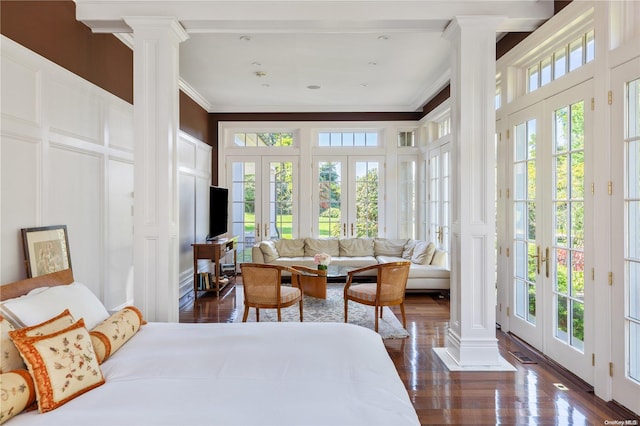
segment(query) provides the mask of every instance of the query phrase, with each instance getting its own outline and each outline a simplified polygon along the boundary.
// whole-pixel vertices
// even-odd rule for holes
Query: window
[[[451,132],[451,120],[449,116],[446,117],[438,122],[438,132],[437,137],[438,139],[450,134]]]
[[[234,133],[234,146],[253,147],[286,147],[293,146],[293,139],[294,141],[293,133]]]
[[[319,147],[374,147],[379,145],[378,140],[378,132],[320,132],[318,136]]]
[[[415,145],[415,131],[400,131],[398,134],[398,146],[401,147],[414,147]]]
[[[595,56],[595,35],[594,30],[591,30],[557,50],[550,56],[544,57],[532,65],[527,68],[527,91],[532,92],[570,72],[575,70],[592,61]]]

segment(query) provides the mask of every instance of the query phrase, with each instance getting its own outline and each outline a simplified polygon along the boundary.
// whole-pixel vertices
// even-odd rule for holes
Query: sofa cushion
[[[446,262],[447,253],[444,251],[437,249],[436,249],[433,256],[431,261],[430,264],[436,266],[445,266]]]
[[[275,247],[277,251],[281,257],[297,257],[305,255],[305,239],[282,239],[275,242]]]
[[[370,238],[351,238],[347,239],[343,239],[339,240],[339,246],[340,256],[343,257],[370,256],[374,256],[374,240]]]
[[[304,256],[309,256],[313,257],[315,254],[322,253],[326,253],[333,257],[340,256],[339,239],[326,239],[306,238],[304,246]]]
[[[409,239],[404,246],[402,254],[402,258],[406,260],[411,260],[413,253],[414,248],[417,242],[416,240]]]
[[[450,271],[444,267],[429,265],[418,265],[412,263],[410,269],[410,278],[415,279],[421,278],[422,279],[446,279],[450,278]]]
[[[354,268],[358,268],[377,264],[378,262],[375,257],[371,256],[356,256],[352,257],[337,257],[332,259],[332,265],[342,266],[346,266]]]
[[[266,240],[259,243],[260,250],[262,251],[264,260],[266,263],[270,263],[279,257],[280,257],[278,250],[276,248],[275,242],[270,240]]]
[[[390,239],[376,238],[374,241],[374,250],[375,256],[387,256],[402,257],[403,250],[406,243],[407,243],[407,239]]]
[[[430,264],[434,253],[436,249],[434,244],[431,242],[419,241],[415,244],[411,260],[414,263],[424,265]]]

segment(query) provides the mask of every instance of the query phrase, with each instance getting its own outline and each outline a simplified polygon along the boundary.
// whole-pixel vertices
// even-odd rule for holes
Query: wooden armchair
[[[295,282],[293,277],[298,273],[291,268],[284,266],[265,264],[241,263],[240,265],[244,290],[244,309],[243,322],[246,322],[250,307],[256,308],[256,321],[259,322],[259,311],[261,308],[270,309],[277,309],[278,321],[281,321],[281,309],[299,303],[300,317],[300,321],[303,322],[303,290],[298,286],[282,286],[282,271],[289,271],[292,275],[292,284]]]
[[[400,305],[402,317],[402,324],[406,329],[406,319],[404,305],[405,291],[411,263],[407,261],[378,264],[356,269],[349,272],[347,282],[344,289],[344,299],[345,307],[344,313],[345,323],[348,322],[348,301],[351,300],[355,302],[375,307],[375,331],[378,332],[378,316],[382,318],[384,306]],[[362,284],[352,285],[354,276],[365,271],[377,269],[377,283]]]

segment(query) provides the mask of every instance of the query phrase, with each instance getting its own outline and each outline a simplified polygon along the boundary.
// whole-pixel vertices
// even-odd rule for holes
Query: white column
[[[451,369],[509,369],[514,369],[500,357],[496,338],[495,319],[496,294],[495,289],[495,165],[495,58],[496,30],[501,18],[495,17],[456,17],[445,31],[445,37],[450,40],[455,51],[452,55],[451,84],[452,114],[452,225],[451,258],[451,314],[446,347],[433,349]]]
[[[134,122],[136,139],[134,153],[134,302],[142,311],[148,321],[178,322],[178,264],[179,250],[178,243],[179,217],[177,146],[179,123],[179,44],[189,37],[174,17],[124,17],[126,23],[133,29],[134,47]]]

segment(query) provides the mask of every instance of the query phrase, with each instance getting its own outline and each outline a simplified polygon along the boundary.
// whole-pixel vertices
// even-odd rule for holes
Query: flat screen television
[[[225,188],[217,186],[210,186],[209,203],[209,233],[207,236],[207,240],[214,240],[219,239],[221,235],[227,233],[228,229],[228,188]]]

